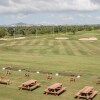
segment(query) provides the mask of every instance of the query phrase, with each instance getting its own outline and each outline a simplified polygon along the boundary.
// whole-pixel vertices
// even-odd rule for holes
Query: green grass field
[[[5,76],[6,78],[11,80],[12,84],[8,86],[2,85],[0,85],[0,90],[1,88],[0,95],[0,100],[40,100],[38,99],[45,100],[74,100],[74,94],[80,89],[87,85],[92,86],[97,90],[100,92],[100,86],[95,84],[96,79],[100,74],[100,35],[99,31],[93,31],[89,32],[79,32],[75,35],[70,35],[66,34],[66,35],[61,34],[57,35],[45,35],[39,36],[36,38],[33,36],[26,37],[25,39],[21,40],[16,40],[0,41],[0,76],[5,75],[6,71],[1,68],[11,66],[18,69],[26,69],[30,71],[31,71],[31,77],[29,78],[25,78],[24,76],[25,72],[12,71],[12,75],[10,76]],[[43,94],[43,90],[50,85],[57,82],[63,83],[64,86],[67,87],[67,91],[63,93],[63,94],[59,96],[45,95]],[[18,86],[23,82],[28,80],[30,79],[34,79],[38,80],[41,84],[41,88],[37,89],[36,90],[31,92],[29,91],[20,91],[18,90]],[[69,73],[78,74],[82,74],[81,78],[77,79],[75,83],[71,83],[69,82],[69,78],[67,75],[71,74]],[[46,80],[46,74],[38,74],[34,73],[37,71],[40,71],[40,73],[51,72],[53,73],[53,80],[50,81]],[[96,37],[99,39],[96,41],[79,41],[78,39],[83,37]],[[55,37],[67,37],[70,39],[68,40],[55,40]],[[55,73],[67,74],[65,75],[64,76],[60,75],[59,77],[55,76]],[[99,100],[100,98],[100,93],[93,99],[95,100]]]

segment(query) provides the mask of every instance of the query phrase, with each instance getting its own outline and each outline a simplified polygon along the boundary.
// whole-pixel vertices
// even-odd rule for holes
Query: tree
[[[14,34],[15,32],[13,27],[9,27],[8,29],[8,33],[12,36],[14,36]]]
[[[20,31],[20,35],[21,33],[24,37],[26,35],[25,31],[26,30],[22,29]]]
[[[0,28],[0,38],[2,38],[7,35],[7,32],[5,28]]]
[[[74,28],[72,30],[73,35],[75,35],[77,30],[74,26]]]

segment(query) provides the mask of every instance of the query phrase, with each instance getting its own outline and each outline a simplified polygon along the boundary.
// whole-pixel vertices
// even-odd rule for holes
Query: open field
[[[39,100],[41,97],[41,100],[74,100],[74,95],[78,90],[82,88],[86,85],[94,86],[96,91],[97,90],[99,91],[99,93],[94,100],[99,100],[100,98],[100,86],[95,84],[95,81],[98,76],[100,76],[100,36],[99,31],[94,31],[90,32],[80,32],[73,36],[71,35],[65,35],[70,39],[68,40],[56,40],[55,37],[64,37],[66,36],[64,35],[49,35],[39,36],[36,38],[31,36],[29,37],[24,38],[26,39],[16,40],[0,41],[0,75],[5,75],[6,71],[1,69],[4,67],[11,66],[18,69],[26,69],[30,71],[37,72],[35,71],[46,72],[52,72],[54,77],[54,79],[50,81],[46,80],[46,76],[45,74],[41,74],[31,73],[31,77],[29,79],[33,78],[34,79],[38,80],[41,84],[41,88],[31,92],[27,91],[20,91],[19,92],[18,87],[20,84],[28,79],[24,77],[24,72],[12,71],[12,75],[10,76],[6,76],[6,78],[9,78],[12,82],[11,86],[0,85],[0,87],[2,91],[0,91],[0,99],[3,100]],[[48,86],[54,83],[59,82],[63,83],[64,86],[67,87],[67,91],[58,97],[57,96],[45,95],[43,94],[43,90]],[[71,73],[78,74],[82,74],[81,78],[77,79],[75,83],[70,83],[69,81],[69,77],[67,76],[55,76],[55,73],[64,73],[68,75]],[[96,41],[80,41],[77,39],[84,37],[93,37],[93,36],[98,38],[98,40]]]

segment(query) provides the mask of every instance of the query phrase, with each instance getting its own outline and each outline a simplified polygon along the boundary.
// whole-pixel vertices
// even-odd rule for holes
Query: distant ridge
[[[28,26],[28,24],[21,22],[19,23],[12,24],[9,26]]]

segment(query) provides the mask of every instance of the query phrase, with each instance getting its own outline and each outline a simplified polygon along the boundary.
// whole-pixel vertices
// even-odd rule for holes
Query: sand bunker
[[[66,40],[70,38],[62,37],[58,37],[54,39],[61,40]]]
[[[90,37],[88,38],[81,38],[78,40],[99,40],[95,37]]]
[[[19,39],[20,40],[21,39],[25,39],[27,37],[19,37],[17,38],[0,38],[0,40],[8,40]]]
[[[19,37],[17,38],[13,38],[16,39],[25,39],[25,37]]]
[[[3,38],[0,38],[0,40],[6,40],[8,39]]]

